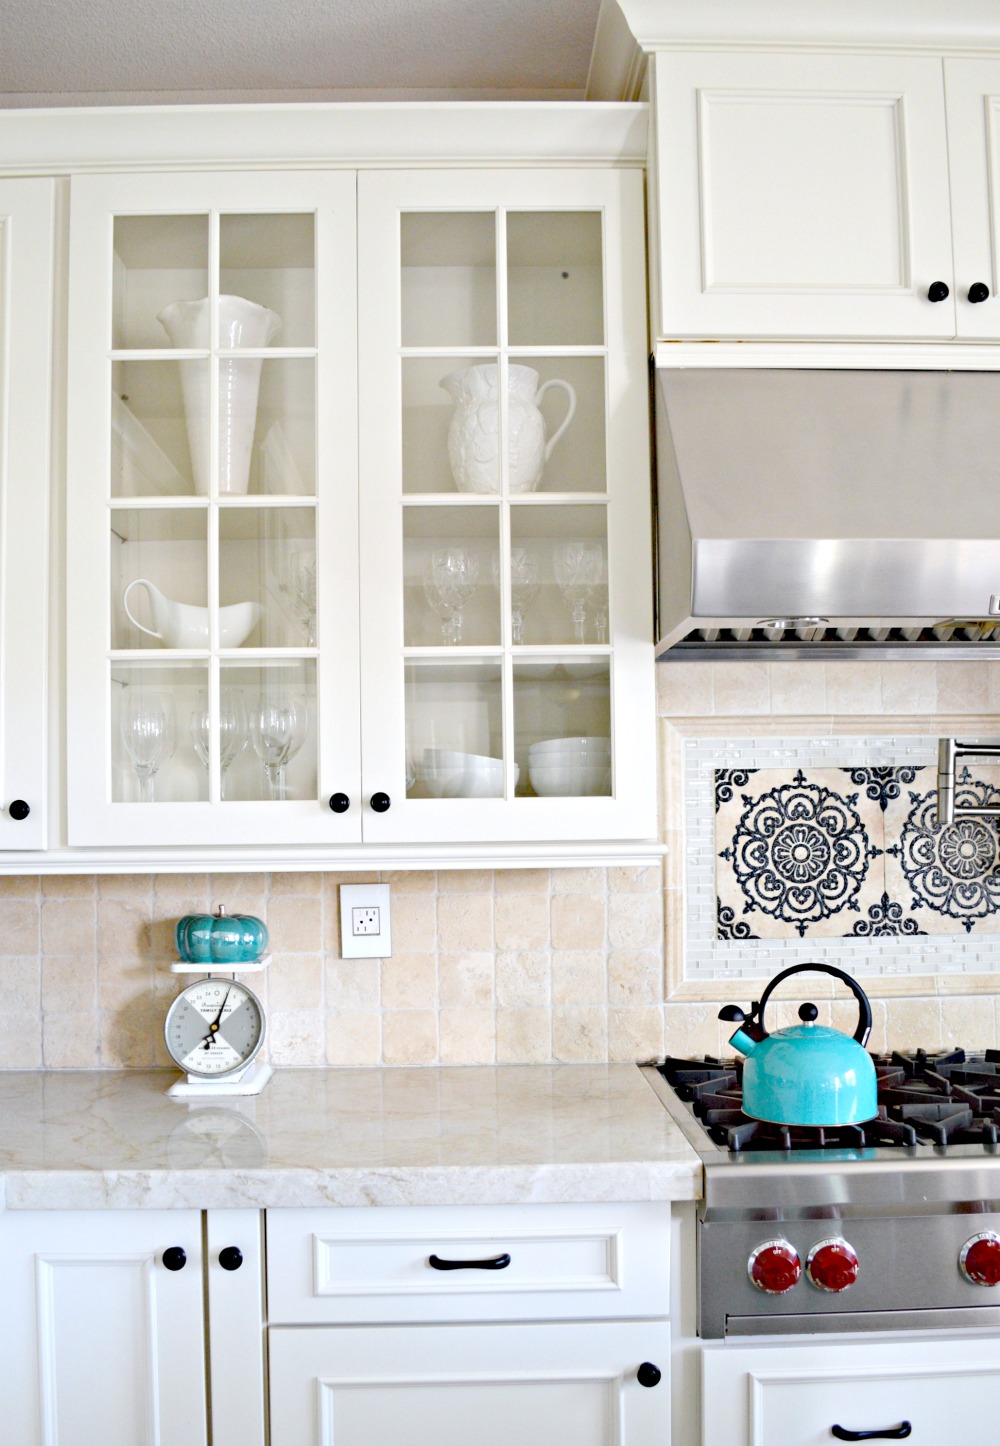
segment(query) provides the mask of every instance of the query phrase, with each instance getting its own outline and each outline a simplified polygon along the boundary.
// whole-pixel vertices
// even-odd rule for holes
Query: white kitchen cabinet
[[[995,342],[1000,339],[1000,267],[996,205],[1000,60],[875,53],[784,53],[750,51],[665,51],[655,57],[654,325],[659,338],[788,338]]]
[[[666,1372],[655,1387],[643,1387],[637,1375],[642,1364],[668,1360],[670,1330],[664,1321],[501,1325],[271,1329],[271,1446],[370,1446],[374,1442],[400,1442],[410,1446],[505,1446],[549,1446],[564,1440],[578,1446],[666,1446],[669,1441],[669,1384]]]
[[[208,1216],[208,1267],[203,1269],[202,1216],[198,1211],[0,1212],[0,1295],[4,1303],[0,1382],[0,1435],[14,1446],[194,1446],[209,1441],[209,1396],[206,1372],[206,1322],[211,1342],[211,1438],[215,1446],[264,1446],[261,1293],[259,1212],[227,1211]],[[226,1270],[218,1261],[223,1246],[237,1247],[243,1256],[239,1268]]]
[[[344,847],[652,839],[656,831],[642,184],[638,170],[463,170],[81,175],[71,180],[68,459],[68,833],[71,846],[192,846]]]
[[[1,179],[0,184],[0,850],[37,850],[46,845],[47,694],[49,470],[54,184],[47,179]]]
[[[359,184],[359,285],[363,759],[366,796],[381,790],[392,808],[365,814],[364,838],[374,842],[643,838],[655,833],[652,671],[649,665],[648,438],[641,177],[633,171],[364,173]]]
[[[1000,1431],[995,1405],[1000,1376],[997,1336],[968,1331],[932,1340],[923,1335],[889,1341],[867,1337],[808,1344],[774,1341],[765,1343],[705,1345],[703,1353],[703,1446],[827,1446],[833,1424],[857,1432],[891,1432],[909,1421],[911,1446],[928,1446],[939,1441],[974,1440],[978,1446],[998,1446]]]
[[[593,1446],[670,1446],[669,1212],[659,1205],[599,1204],[267,1211],[270,1446],[362,1446],[395,1439],[411,1446],[499,1446],[515,1440],[534,1446],[565,1440]]]
[[[68,390],[68,831],[72,845],[345,843],[360,840],[357,628],[355,182],[352,173],[258,173],[76,176],[72,181]],[[328,801],[337,793],[356,805],[338,813]]]

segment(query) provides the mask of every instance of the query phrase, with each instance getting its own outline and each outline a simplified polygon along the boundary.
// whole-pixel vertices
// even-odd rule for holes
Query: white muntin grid
[[[729,940],[716,939],[715,817],[714,774],[717,769],[750,768],[788,768],[918,766],[937,768],[937,735],[923,737],[851,736],[809,739],[795,738],[687,739],[684,746],[686,868],[685,873],[687,940],[684,971],[686,980],[708,981],[737,975],[768,977],[793,964],[820,960],[864,976],[1000,973],[1000,934],[969,937],[957,922],[955,934],[926,936]]]

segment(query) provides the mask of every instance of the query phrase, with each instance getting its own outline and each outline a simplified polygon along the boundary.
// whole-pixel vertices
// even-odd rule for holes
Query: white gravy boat
[[[182,603],[166,598],[148,579],[136,578],[125,587],[122,598],[124,611],[134,626],[142,632],[161,641],[169,648],[202,649],[209,647],[209,611],[207,607]],[[261,617],[263,607],[255,602],[248,601],[220,607],[218,611],[220,648],[234,648],[241,645]],[[140,585],[147,590],[154,627],[150,628],[138,621],[129,608],[128,597],[133,588]]]

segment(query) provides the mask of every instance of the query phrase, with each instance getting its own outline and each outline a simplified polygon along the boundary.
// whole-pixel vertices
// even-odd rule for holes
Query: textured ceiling
[[[414,98],[443,91],[459,97],[569,98],[583,95],[601,0],[0,0],[0,105],[74,101],[94,103],[123,99],[228,98],[254,92],[277,98],[372,97]]]

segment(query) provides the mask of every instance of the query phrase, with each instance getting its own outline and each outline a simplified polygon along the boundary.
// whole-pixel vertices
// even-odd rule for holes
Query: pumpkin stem
[[[226,916],[226,909],[222,904],[218,904],[215,917],[221,918]]]

